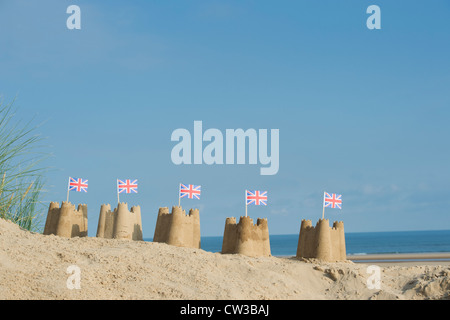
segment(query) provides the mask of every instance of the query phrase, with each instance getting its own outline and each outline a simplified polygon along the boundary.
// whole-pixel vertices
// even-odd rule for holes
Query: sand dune
[[[366,282],[371,275],[366,272],[368,264],[351,262],[331,263],[321,263],[317,261],[300,261],[296,259],[272,257],[252,258],[240,255],[225,255],[207,252],[200,249],[180,248],[161,243],[93,238],[74,238],[70,239],[33,233],[22,230],[13,223],[0,219],[0,299],[234,299],[450,299],[450,266],[433,265],[381,267],[381,289],[369,289]],[[67,268],[73,265],[79,266],[81,273],[81,289],[67,289]]]

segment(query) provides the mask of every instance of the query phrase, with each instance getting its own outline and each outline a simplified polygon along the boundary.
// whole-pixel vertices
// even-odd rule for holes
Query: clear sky
[[[39,129],[52,156],[45,165],[51,166],[43,201],[65,201],[68,176],[89,179],[88,193],[70,192],[70,202],[88,204],[89,235],[95,237],[101,203],[116,204],[116,179],[139,179],[139,194],[121,195],[121,201],[141,206],[144,237],[153,237],[158,208],[178,204],[178,183],[202,185],[201,200],[182,199],[183,208],[199,207],[202,236],[222,236],[226,217],[244,215],[244,189],[268,190],[268,206],[249,206],[248,216],[268,218],[270,234],[298,234],[302,218],[316,221],[321,217],[323,191],[342,194],[342,210],[326,209],[325,217],[344,221],[347,232],[450,229],[450,145],[450,2],[445,0],[421,1],[297,1],[218,1],[214,0],[174,1],[24,1],[0,0],[0,94],[4,104],[15,100],[19,119],[45,122]],[[186,128],[192,133],[195,120],[202,120],[204,129],[280,129],[280,166],[277,175],[265,176],[259,174],[261,165],[174,165],[171,160],[171,133],[178,128]],[[381,30],[368,30],[366,8],[373,3],[381,7]],[[81,30],[68,30],[66,8],[74,3],[81,8]]]

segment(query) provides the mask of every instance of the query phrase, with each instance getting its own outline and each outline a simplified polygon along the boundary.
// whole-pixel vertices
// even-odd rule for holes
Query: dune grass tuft
[[[13,103],[4,106],[0,100],[0,175],[1,179],[0,184],[0,218],[10,220],[25,229],[32,231],[39,232],[42,227],[42,215],[44,207],[40,201],[40,196],[43,190],[44,184],[44,176],[45,168],[39,166],[47,156],[39,152],[40,148],[39,143],[43,138],[35,133],[37,126],[32,125],[31,121],[27,123],[23,124],[13,121],[14,115],[12,107]]]

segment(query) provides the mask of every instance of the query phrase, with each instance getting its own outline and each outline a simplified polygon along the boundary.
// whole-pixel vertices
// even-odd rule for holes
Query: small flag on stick
[[[117,187],[118,203],[120,203],[119,196],[120,193],[138,193],[137,188],[138,188],[138,184],[137,179],[133,180],[128,179],[124,180],[117,179]]]
[[[118,186],[118,193],[124,193],[122,192],[129,193],[138,193],[137,190],[138,186],[137,181],[137,179],[133,180],[128,179],[126,180],[119,180],[118,178],[117,182]]]
[[[325,192],[324,191],[323,208],[323,212],[322,219],[324,219],[324,212],[326,207],[342,209],[342,195],[334,194],[334,193],[330,195],[329,193]]]
[[[256,205],[267,205],[267,191],[261,191],[255,190],[257,191],[252,191],[246,190],[246,207],[245,214],[247,217],[247,206],[250,204]]]
[[[84,180],[80,178],[75,178],[69,177],[67,195],[67,202],[69,202],[69,191],[86,192],[87,192],[88,184],[88,179]]]
[[[183,198],[196,199],[200,200],[201,188],[201,186],[197,185],[189,185],[181,184],[180,182],[179,195],[179,207],[180,205],[180,199]]]

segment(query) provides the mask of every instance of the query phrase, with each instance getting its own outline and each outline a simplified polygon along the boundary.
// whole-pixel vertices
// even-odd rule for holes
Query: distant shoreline
[[[381,254],[347,255],[347,260],[351,261],[357,264],[371,264],[381,266],[405,266],[403,267],[412,266],[450,266],[450,252],[435,252],[433,253],[404,253],[400,254],[392,253]],[[295,258],[295,255],[274,255],[274,257],[285,259]]]
[[[389,254],[375,254],[353,255],[347,255],[347,259],[352,261],[355,263],[362,263],[367,264],[371,263],[381,265],[393,265],[393,264],[406,266],[413,265],[450,265],[450,252],[434,252],[432,253],[411,253]]]
[[[429,253],[394,253],[372,254],[350,255],[346,255],[349,260],[357,261],[378,260],[404,260],[413,261],[430,260],[434,261],[439,260],[450,260],[450,252],[433,252]]]
[[[433,231],[425,230],[423,231],[391,232],[391,231],[375,233],[350,233],[346,234],[346,243],[347,259],[356,263],[399,264],[405,264],[409,262],[417,262],[420,264],[429,263],[434,264],[437,262],[450,265],[450,230],[437,230]],[[296,255],[298,243],[298,235],[294,234],[277,235],[279,234],[270,237],[272,256],[281,258],[292,257]],[[210,252],[221,252],[222,244],[222,236],[203,236],[201,242],[201,249]],[[145,241],[151,241],[151,238],[144,238]]]

